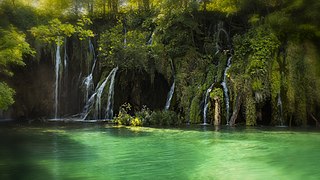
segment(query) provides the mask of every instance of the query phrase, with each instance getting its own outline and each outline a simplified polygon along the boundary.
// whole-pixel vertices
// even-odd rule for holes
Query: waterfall
[[[94,95],[93,93],[87,102],[84,108],[82,115],[82,119],[85,120],[89,114],[95,101],[95,100],[97,93],[94,93]]]
[[[116,73],[118,69],[118,67],[114,68],[100,85],[100,86],[97,87],[95,91],[91,96],[85,106],[82,115],[82,119],[86,119],[89,114],[92,110],[94,104],[94,117],[99,119],[101,116],[101,111],[102,107],[101,102],[101,98],[103,94],[105,86],[106,86],[108,81],[111,79],[110,85],[109,88],[108,100],[107,111],[108,113],[113,112],[111,102],[113,101],[114,89],[114,81]],[[109,111],[108,110],[109,107]]]
[[[226,37],[227,44],[228,43],[230,43],[230,39],[229,35],[225,29],[223,27],[223,22],[219,22],[217,26],[216,42],[216,50],[217,50],[215,54],[216,56],[223,47],[222,48],[219,44],[221,37],[221,33],[223,33]]]
[[[124,28],[124,40],[123,45],[124,43],[124,48],[125,48],[127,44],[127,40],[126,35],[127,37],[127,31],[125,27]]]
[[[95,116],[98,120],[100,118],[101,110],[101,98],[105,87],[107,83],[110,78],[111,73],[112,74],[112,70],[108,76],[99,87],[96,92],[95,110]]]
[[[229,123],[229,113],[230,109],[229,100],[228,87],[226,83],[227,79],[227,72],[230,67],[231,67],[231,62],[232,56],[231,56],[228,58],[227,65],[224,71],[224,75],[223,82],[221,84],[223,87],[224,94],[225,98],[226,110],[226,114],[227,126]]]
[[[60,39],[58,36],[58,40],[56,50],[55,67],[55,86],[54,95],[55,103],[54,107],[55,111],[55,115],[54,118],[57,119],[58,117],[59,98],[59,87],[60,71],[61,58],[60,55]]]
[[[90,39],[89,40],[89,51],[91,55],[92,53],[93,60],[93,64],[91,68],[91,70],[89,74],[89,75],[84,78],[83,82],[85,89],[85,102],[88,102],[89,95],[93,90],[94,86],[93,79],[93,75],[95,68],[97,59],[95,54],[94,47]]]
[[[207,90],[206,92],[204,105],[203,114],[203,124],[206,125],[207,123],[207,111],[209,103],[208,101],[210,94],[210,93],[212,90],[214,83],[207,89]]]
[[[68,58],[67,53],[67,39],[65,36],[64,44],[65,42],[64,49],[64,73],[67,73],[67,62]]]
[[[174,81],[167,96],[166,105],[165,106],[165,110],[168,110],[170,107],[171,99],[172,99],[175,87],[175,79]]]
[[[277,104],[280,110],[279,118],[280,120],[280,126],[284,126],[283,122],[283,118],[282,120],[283,116],[282,101],[280,93],[278,95],[278,100]]]
[[[147,45],[152,45],[153,41],[153,37],[155,33],[153,31],[147,43]]]
[[[168,92],[165,108],[163,109],[168,110],[169,110],[170,106],[171,100],[172,99],[175,87],[175,76],[174,71],[175,67],[174,69],[174,64],[172,59],[170,59],[171,67],[171,69],[173,73],[173,78],[174,80],[169,92]]]
[[[114,90],[115,76],[118,69],[118,67],[116,67],[112,75],[109,87],[108,98],[106,113],[106,119],[112,119],[113,117],[113,111],[114,95]]]

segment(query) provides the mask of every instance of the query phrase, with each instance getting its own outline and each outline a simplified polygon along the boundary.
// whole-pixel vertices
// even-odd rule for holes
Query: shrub
[[[130,125],[133,126],[142,126],[143,123],[142,120],[137,117],[133,118],[132,118],[130,122]]]
[[[177,115],[174,111],[154,111],[151,115],[150,119],[150,123],[154,125],[180,125],[181,123],[181,122]]]
[[[150,125],[151,113],[150,109],[145,106],[144,105],[142,109],[141,110],[141,111],[136,112],[135,115],[136,117],[140,119],[143,125]]]
[[[114,119],[115,123],[119,125],[130,125],[133,118],[132,116],[128,114],[128,111],[132,110],[131,109],[131,105],[129,103],[125,103],[120,107],[118,116]]]

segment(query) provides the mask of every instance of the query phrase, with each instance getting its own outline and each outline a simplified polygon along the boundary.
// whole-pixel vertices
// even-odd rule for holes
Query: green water
[[[58,125],[54,124],[42,124],[38,125],[0,125],[0,179],[141,179],[271,179],[320,179],[320,136],[318,132],[295,131],[284,129],[223,129],[216,131],[210,127],[201,127],[174,129],[148,128],[115,128],[103,125],[77,124]]]

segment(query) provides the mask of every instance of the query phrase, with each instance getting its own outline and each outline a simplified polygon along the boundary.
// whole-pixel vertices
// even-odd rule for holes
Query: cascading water
[[[279,93],[278,97],[278,101],[277,104],[279,108],[280,112],[279,111],[280,115],[279,113],[280,126],[284,126],[283,122],[283,118],[282,120],[283,116],[282,101],[280,93]]]
[[[89,74],[89,75],[84,78],[83,82],[85,89],[85,102],[88,102],[89,95],[93,90],[94,86],[93,79],[93,75],[95,68],[97,59],[95,54],[94,47],[90,39],[89,40],[89,51],[91,55],[92,53],[93,60],[93,64],[91,68],[91,70]]]
[[[152,45],[153,41],[153,37],[155,33],[153,31],[152,33],[149,40],[148,39],[147,45]]]
[[[172,99],[175,87],[175,79],[174,81],[167,96],[167,102],[166,100],[165,110],[168,110],[170,107],[171,99]]]
[[[113,112],[112,107],[110,104],[113,99],[114,91],[114,81],[116,73],[118,69],[118,67],[117,67],[113,69],[106,78],[101,84],[101,85],[97,87],[94,93],[92,94],[87,103],[85,106],[84,111],[82,114],[82,119],[86,119],[89,114],[92,110],[94,104],[94,114],[93,112],[94,117],[98,119],[101,118],[101,98],[103,94],[105,86],[106,86],[107,82],[111,79],[111,82],[109,88],[108,103],[107,107],[109,107],[109,112]]]
[[[223,33],[225,35],[225,39],[228,44],[229,44],[230,40],[229,34],[227,32],[223,27],[223,22],[219,22],[217,27],[216,42],[216,51],[215,55],[216,55],[220,52],[223,47],[220,46],[222,45],[218,44],[222,42],[220,40],[221,38],[221,34]]]
[[[92,109],[93,105],[94,104],[97,93],[93,93],[87,102],[84,108],[82,115],[82,119],[85,120],[89,114]]]
[[[106,113],[106,119],[112,119],[113,117],[113,110],[114,96],[114,92],[115,76],[118,69],[118,68],[117,66],[114,70],[114,71],[112,75],[109,87],[108,98]]]
[[[105,87],[107,83],[110,78],[111,73],[112,74],[112,70],[111,72],[108,76],[99,87],[96,92],[95,110],[95,114],[94,112],[95,118],[99,119],[101,116],[100,117],[101,111],[101,98]]]
[[[175,85],[175,79],[174,68],[175,70],[174,65],[172,59],[170,59],[171,65],[171,69],[173,73],[173,76],[174,80],[169,92],[168,92],[165,108],[163,109],[168,110],[169,110],[172,98],[174,93]]]
[[[125,48],[127,44],[127,40],[126,35],[127,37],[127,31],[125,27],[124,29],[124,40],[123,45],[124,43],[124,48]]]
[[[64,44],[65,42],[64,47],[64,73],[67,73],[67,64],[68,66],[67,62],[68,58],[67,51],[67,39],[65,36]]]
[[[203,114],[203,124],[206,125],[207,123],[207,112],[209,103],[208,101],[210,93],[212,90],[214,83],[207,89],[207,90],[206,92],[204,105]]]
[[[54,107],[55,113],[54,118],[57,119],[58,117],[59,98],[59,87],[60,71],[61,58],[60,55],[60,38],[58,38],[57,41],[56,53],[55,64],[55,86],[54,95],[55,103]]]
[[[224,94],[225,98],[226,110],[226,114],[227,126],[229,123],[229,113],[230,109],[229,100],[228,87],[226,83],[227,79],[227,72],[230,67],[231,67],[231,62],[232,56],[231,56],[228,58],[227,65],[224,71],[224,75],[223,82],[221,84],[223,87]]]

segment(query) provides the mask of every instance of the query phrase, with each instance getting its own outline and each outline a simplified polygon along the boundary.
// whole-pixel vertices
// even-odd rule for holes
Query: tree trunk
[[[235,107],[233,109],[233,113],[229,123],[230,126],[234,126],[235,124],[235,122],[238,116],[242,102],[242,95],[240,94],[238,94],[236,101]]]
[[[218,98],[213,99],[215,100],[215,104],[214,117],[214,124],[215,126],[219,126],[221,123],[221,114],[220,99]]]

